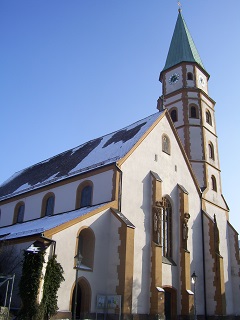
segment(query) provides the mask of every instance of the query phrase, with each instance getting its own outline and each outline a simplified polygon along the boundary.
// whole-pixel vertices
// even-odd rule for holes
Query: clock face
[[[175,73],[171,75],[169,79],[169,83],[172,84],[176,83],[179,79],[179,74]]]
[[[200,75],[199,77],[199,81],[203,88],[205,86],[205,82],[204,78]]]

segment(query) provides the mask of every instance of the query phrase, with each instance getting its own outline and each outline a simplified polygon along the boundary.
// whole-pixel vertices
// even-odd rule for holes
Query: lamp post
[[[192,282],[192,283],[194,287],[194,320],[197,320],[197,316],[196,301],[196,286],[197,276],[195,272],[195,270],[191,276]]]
[[[74,301],[73,316],[73,320],[76,320],[76,316],[77,300],[77,296],[78,280],[78,271],[80,268],[83,257],[82,256],[79,251],[78,255],[77,255],[74,257],[75,261],[75,267],[74,267],[76,270],[76,272],[75,286]]]

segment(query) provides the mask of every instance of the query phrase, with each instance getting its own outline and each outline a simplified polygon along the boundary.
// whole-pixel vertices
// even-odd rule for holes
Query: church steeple
[[[165,65],[160,75],[160,80],[162,83],[162,95],[158,100],[158,110],[168,109],[173,122],[178,133],[199,183],[200,187],[208,192],[210,198],[218,198],[218,202],[220,206],[222,202],[221,195],[221,181],[215,118],[215,102],[208,94],[208,85],[209,75],[205,69],[199,54],[182,15],[181,10],[179,10],[177,20],[171,42]]]
[[[183,62],[193,62],[197,63],[200,67],[204,69],[204,67],[201,59],[193,40],[184,19],[181,13],[180,9],[172,38],[170,46],[165,65],[162,71],[163,71]]]

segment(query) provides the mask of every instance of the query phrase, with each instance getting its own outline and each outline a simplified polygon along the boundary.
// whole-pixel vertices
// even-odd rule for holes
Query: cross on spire
[[[177,3],[179,7],[178,11],[181,12],[182,8],[181,2],[179,0]]]

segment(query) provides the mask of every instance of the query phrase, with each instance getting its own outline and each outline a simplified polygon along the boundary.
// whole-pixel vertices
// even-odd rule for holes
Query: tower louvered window
[[[211,178],[212,186],[212,190],[217,191],[217,186],[216,179],[214,175],[213,174]]]
[[[210,142],[208,146],[209,148],[209,158],[213,160],[215,159],[214,150],[213,144]]]
[[[178,120],[177,111],[176,109],[173,109],[170,113],[172,121],[175,122]]]
[[[211,125],[212,125],[212,118],[210,113],[207,109],[206,114],[206,122]]]

